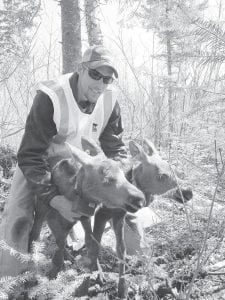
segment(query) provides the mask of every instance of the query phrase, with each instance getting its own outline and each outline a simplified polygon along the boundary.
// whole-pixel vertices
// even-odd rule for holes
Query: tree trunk
[[[169,119],[169,131],[170,133],[173,132],[173,111],[172,94],[171,79],[172,71],[172,67],[171,46],[171,39],[169,31],[166,35],[166,40],[167,42],[166,46],[167,50],[167,73],[169,78],[168,93],[168,107],[169,113],[168,111]]]
[[[80,15],[79,0],[61,0],[60,4],[61,6],[61,16],[62,38],[62,61],[63,67],[62,73],[74,72],[81,60],[81,28]]]
[[[99,19],[100,12],[98,0],[85,0],[84,3],[85,7],[86,25],[87,30],[88,40],[90,46],[95,45],[102,45],[103,43],[103,38],[100,26],[100,17]]]

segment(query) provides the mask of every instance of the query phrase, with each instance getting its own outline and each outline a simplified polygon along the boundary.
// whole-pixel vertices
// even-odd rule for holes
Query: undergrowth
[[[205,234],[205,230],[208,218],[191,212],[191,233],[188,227],[186,217],[181,204],[172,205],[170,200],[158,197],[154,203],[153,207],[156,213],[161,212],[162,222],[146,230],[146,240],[148,245],[143,255],[128,257],[126,263],[127,267],[126,278],[129,287],[128,292],[128,299],[184,299],[190,287],[191,281],[196,270],[198,257],[200,252]],[[57,278],[53,280],[48,279],[47,274],[51,266],[51,257],[55,249],[55,243],[46,226],[42,233],[41,241],[34,244],[32,255],[26,257],[30,262],[30,271],[21,276],[14,278],[7,277],[0,280],[0,299],[36,299],[82,299],[86,296],[97,299],[117,299],[118,264],[115,252],[109,247],[104,246],[101,251],[100,260],[106,279],[104,285],[99,281],[97,273],[90,274],[82,263],[82,256],[86,255],[85,250],[72,259],[65,261],[64,270],[59,273]],[[190,299],[214,299],[211,295],[221,293],[218,287],[222,288],[223,284],[222,276],[213,275],[208,271],[210,266],[216,262],[225,259],[225,250],[223,237],[224,233],[224,222],[222,216],[212,217],[206,246],[201,257],[200,267],[190,294]],[[113,239],[111,229],[106,235]],[[17,259],[24,260],[19,254]]]
[[[224,239],[225,221],[223,210],[224,188],[224,179],[220,182],[216,191],[216,196],[213,200],[213,195],[218,178],[218,172],[213,165],[213,161],[206,160],[205,157],[199,158],[198,165],[187,162],[188,156],[183,150],[183,160],[172,157],[172,163],[177,162],[176,167],[181,173],[188,174],[187,182],[192,188],[194,192],[194,197],[190,204],[183,205],[162,197],[156,197],[151,206],[155,213],[160,216],[161,222],[146,230],[146,246],[142,255],[126,257],[126,280],[128,284],[128,299],[141,300],[154,300],[158,299],[169,300],[177,299],[218,300],[225,299],[225,287],[224,283],[225,271],[225,243]],[[47,227],[43,228],[40,241],[34,244],[32,255],[26,257],[30,265],[29,272],[14,278],[8,277],[0,279],[0,299],[35,299],[39,300],[58,299],[117,299],[118,263],[115,252],[115,239],[111,229],[104,234],[100,257],[100,262],[106,279],[103,285],[97,273],[90,274],[84,264],[85,251],[76,254],[69,249],[69,258],[65,261],[64,268],[54,280],[49,280],[47,274],[51,267],[51,259],[55,249],[55,242]],[[2,209],[8,192],[1,190],[0,203],[0,219]],[[216,263],[221,263],[221,268],[217,270],[211,270]],[[209,211],[213,202],[214,206],[212,212]],[[17,254],[18,259],[24,259],[24,257]],[[6,244],[1,246],[6,248]]]

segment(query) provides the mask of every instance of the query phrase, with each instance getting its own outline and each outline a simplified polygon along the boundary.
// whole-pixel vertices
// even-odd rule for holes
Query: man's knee
[[[31,230],[32,224],[31,220],[26,216],[22,216],[18,218],[14,224],[11,230],[11,234],[12,240],[13,242],[17,243],[22,240],[25,235],[28,239],[28,237]]]
[[[125,237],[126,251],[128,255],[134,255],[138,253],[142,253],[142,249],[144,240],[144,231],[139,221],[135,216],[127,214],[125,221],[124,235]]]

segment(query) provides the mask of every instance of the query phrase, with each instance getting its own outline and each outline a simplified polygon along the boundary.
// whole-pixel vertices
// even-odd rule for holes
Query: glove
[[[69,200],[64,196],[60,195],[56,195],[58,196],[53,197],[51,201],[50,202],[50,206],[57,210],[61,215],[64,218],[68,221],[71,222],[75,222],[80,216],[80,215],[72,211],[73,206],[73,202]]]

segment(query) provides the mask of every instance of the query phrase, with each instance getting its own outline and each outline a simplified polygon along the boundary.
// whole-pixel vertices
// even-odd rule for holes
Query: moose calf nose
[[[131,184],[129,185],[130,191],[130,192],[127,198],[126,197],[126,202],[125,207],[127,211],[133,213],[137,211],[145,205],[145,197],[143,193],[137,188],[133,185]]]
[[[143,207],[144,207],[145,203],[145,198],[144,194],[140,191],[140,193],[138,193],[135,195],[131,197],[130,196],[130,200],[129,198],[131,204],[134,206],[136,206],[137,209],[139,209]]]
[[[190,187],[186,187],[188,188],[182,189],[182,193],[185,199],[188,201],[193,198],[193,193],[191,188]]]
[[[136,198],[135,202],[137,207],[140,209],[140,208],[144,207],[145,203],[145,198]]]
[[[177,188],[175,189],[175,193],[173,193],[173,198],[174,198],[179,202],[183,203],[183,201],[186,202],[190,200],[191,198],[192,200],[193,194],[192,189],[189,187],[180,187],[182,188]]]

